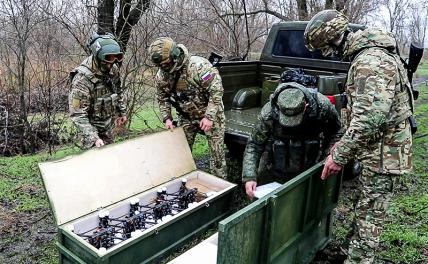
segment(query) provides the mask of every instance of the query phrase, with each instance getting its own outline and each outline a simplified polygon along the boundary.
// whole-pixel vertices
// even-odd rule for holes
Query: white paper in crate
[[[281,186],[283,186],[279,183],[277,182],[273,182],[271,183],[259,186],[257,186],[255,192],[254,191],[254,195],[256,198],[260,198],[266,195],[275,190]]]

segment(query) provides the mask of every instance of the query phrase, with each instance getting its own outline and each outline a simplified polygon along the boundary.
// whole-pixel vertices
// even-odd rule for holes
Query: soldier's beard
[[[95,59],[94,57],[93,62],[95,64],[96,68],[101,71],[101,73],[105,74],[109,74],[113,66],[113,64],[109,63],[102,62],[98,59]]]
[[[111,70],[113,66],[113,64],[107,63],[100,63],[99,66],[100,64],[100,68],[101,72],[106,73],[110,73]]]

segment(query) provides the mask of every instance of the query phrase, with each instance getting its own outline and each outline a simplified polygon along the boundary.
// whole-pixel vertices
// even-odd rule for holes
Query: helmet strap
[[[177,53],[175,57],[175,58],[171,56],[174,63],[174,64],[170,70],[169,72],[172,73],[172,72],[180,70],[183,66],[184,56],[184,52],[178,47],[176,47],[177,51],[176,51]]]
[[[341,36],[337,41],[335,41],[333,45],[335,46],[335,55],[341,58],[345,57],[344,56],[344,52],[345,44],[347,40],[348,34],[349,36],[350,31],[347,29]]]

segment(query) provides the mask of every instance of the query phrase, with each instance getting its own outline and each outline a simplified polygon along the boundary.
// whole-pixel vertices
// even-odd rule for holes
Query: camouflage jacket
[[[157,93],[156,94],[160,109],[161,114],[164,122],[168,119],[172,120],[171,109],[172,101],[181,119],[182,118],[193,120],[199,120],[205,117],[212,121],[217,120],[218,116],[224,115],[224,108],[222,100],[223,91],[222,81],[217,69],[214,68],[208,60],[198,56],[189,56],[187,50],[184,46],[179,44],[178,46],[184,53],[184,59],[178,70],[171,73],[159,69],[156,76]]]
[[[350,34],[345,47],[345,54],[350,56],[352,60],[347,79],[348,111],[349,117],[346,131],[333,152],[333,160],[338,164],[343,165],[353,158],[360,160],[364,168],[372,172],[379,173],[402,174],[408,172],[412,167],[411,157],[412,137],[408,118],[411,114],[411,110],[413,106],[413,98],[410,92],[410,85],[406,73],[398,55],[395,53],[396,43],[391,34],[375,29],[369,29]]]
[[[274,137],[283,138],[291,137],[292,138],[299,138],[303,140],[311,140],[315,139],[321,141],[321,154],[319,158],[325,158],[333,144],[339,140],[341,135],[340,130],[341,125],[339,116],[335,108],[327,98],[313,89],[310,89],[295,83],[288,83],[294,86],[298,86],[304,92],[308,105],[305,111],[303,122],[300,126],[293,128],[283,128],[278,132],[274,131],[279,127],[281,127],[277,118],[277,108],[272,106],[272,99],[278,91],[279,86],[272,96],[270,101],[263,106],[262,110],[254,129],[247,143],[243,160],[243,168],[242,177],[244,182],[257,179],[257,172],[261,155],[265,151],[267,146]]]
[[[126,114],[125,105],[123,101],[118,68],[114,65],[109,76],[102,74],[93,61],[92,56],[89,56],[77,67],[70,73],[71,83],[72,88],[69,97],[69,108],[70,116],[77,129],[78,133],[81,138],[84,147],[91,147],[95,141],[99,138],[98,133],[105,133],[113,128],[116,115],[123,116]]]

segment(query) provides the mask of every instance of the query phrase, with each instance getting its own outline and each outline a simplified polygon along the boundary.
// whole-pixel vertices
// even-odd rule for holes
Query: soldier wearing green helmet
[[[120,82],[119,69],[117,64],[123,61],[124,55],[119,45],[113,35],[109,34],[103,35],[94,34],[88,41],[87,46],[91,53],[83,62],[70,73],[71,85],[71,91],[69,95],[69,108],[70,116],[76,128],[80,143],[81,148],[89,148],[93,146],[100,147],[113,141],[112,129],[116,126],[123,126],[127,121],[125,104],[124,104]]]
[[[412,167],[412,136],[409,118],[412,114],[413,106],[413,98],[409,81],[401,59],[397,51],[397,44],[391,33],[371,28],[354,32],[348,31],[348,18],[336,10],[324,10],[315,15],[308,23],[304,35],[306,45],[309,50],[320,49],[325,57],[334,53],[340,57],[348,57],[351,61],[346,84],[346,91],[349,103],[347,107],[348,121],[344,135],[334,147],[327,159],[321,176],[324,180],[330,175],[338,173],[347,162],[353,159],[359,160],[363,167],[362,172],[358,179],[358,196],[354,207],[355,216],[354,223],[356,228],[351,239],[346,263],[375,263],[375,255],[384,223],[384,218],[389,202],[399,182],[400,176],[411,171]]]
[[[340,137],[340,123],[339,116],[334,106],[329,99],[314,89],[303,86],[302,78],[289,78],[297,70],[287,70],[281,76],[281,80],[286,82],[280,84],[271,96],[269,102],[264,105],[257,122],[247,143],[243,160],[242,180],[245,184],[246,193],[251,199],[259,182],[265,182],[275,181],[283,183],[319,162],[327,156],[331,147]],[[265,168],[259,169],[260,160],[265,149],[268,154],[267,161],[260,166]]]
[[[157,99],[164,124],[167,129],[174,129],[173,118],[171,112],[171,107],[175,107],[178,117],[178,125],[183,127],[190,148],[191,150],[197,133],[205,135],[207,139],[210,152],[210,165],[211,173],[222,178],[226,178],[226,166],[224,146],[225,119],[223,102],[222,101],[223,91],[222,81],[217,69],[213,67],[209,61],[204,58],[197,56],[191,56],[185,46],[177,43],[170,38],[166,37],[162,37],[155,40],[150,46],[149,51],[149,55],[152,61],[159,69],[156,75]]]

